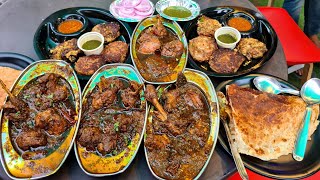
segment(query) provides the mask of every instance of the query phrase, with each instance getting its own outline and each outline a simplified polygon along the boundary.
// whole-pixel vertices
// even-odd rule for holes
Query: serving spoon
[[[263,92],[272,93],[270,94],[275,94],[286,93],[299,96],[299,91],[293,89],[287,88],[283,88],[280,84],[275,78],[267,76],[258,76],[253,79],[253,82],[257,89]]]
[[[316,78],[311,78],[313,79],[309,79],[302,87],[300,93],[302,98],[306,103],[307,105],[302,128],[299,133],[296,141],[295,148],[293,154],[293,158],[298,161],[302,161],[304,157],[307,142],[308,138],[308,132],[312,111],[312,106],[320,103],[320,79]]]

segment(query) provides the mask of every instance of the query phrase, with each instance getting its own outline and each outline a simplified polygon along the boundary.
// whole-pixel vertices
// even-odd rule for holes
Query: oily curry
[[[157,81],[165,78],[168,76],[172,75],[175,68],[179,63],[181,56],[184,51],[184,45],[174,33],[163,25],[159,16],[156,25],[154,25],[142,31],[142,32],[137,40],[136,49],[138,59],[140,63],[136,63],[137,67],[144,78],[149,81]]]
[[[130,81],[126,79],[114,77],[106,78],[102,76],[99,83],[97,85],[87,97],[83,104],[84,112],[81,120],[79,132],[77,139],[79,144],[83,147],[85,147],[87,152],[93,152],[103,157],[116,156],[127,148],[136,134],[141,132],[143,128],[145,111],[145,106],[141,108],[140,93],[142,90],[143,86],[134,81]]]
[[[9,131],[14,148],[21,156],[24,160],[32,160],[44,158],[58,149],[65,139],[70,129],[75,123],[74,116],[76,115],[73,101],[74,97],[67,81],[59,75],[50,73],[48,73],[32,80],[26,84],[20,92],[17,97],[11,98],[4,106],[4,118],[9,120]]]
[[[152,122],[147,124],[147,129],[145,141],[145,145],[147,152],[148,160],[153,171],[160,177],[166,179],[192,179],[197,176],[205,164],[210,154],[212,147],[212,143],[206,143],[209,141],[210,127],[209,107],[205,96],[201,90],[195,85],[184,80],[182,81],[179,73],[178,82],[175,88],[171,88],[164,90],[158,102],[156,102],[157,96],[156,92],[153,86],[147,85],[146,99],[154,105],[157,110],[152,112]]]

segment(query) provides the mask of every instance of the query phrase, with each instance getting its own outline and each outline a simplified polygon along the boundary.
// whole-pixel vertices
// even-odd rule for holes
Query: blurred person
[[[283,8],[287,10],[290,15],[295,21],[298,24],[300,12],[304,3],[304,14],[305,18],[304,27],[304,32],[315,44],[319,49],[320,47],[320,40],[319,42],[318,36],[320,32],[320,0],[284,0]]]

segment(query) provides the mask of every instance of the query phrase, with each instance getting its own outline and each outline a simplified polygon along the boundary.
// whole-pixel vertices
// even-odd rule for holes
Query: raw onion
[[[151,8],[151,6],[149,2],[142,2],[137,6],[135,8],[136,10],[141,12],[145,12],[150,10]]]
[[[143,16],[148,16],[152,14],[153,10],[151,7],[148,11],[139,11],[137,10],[133,11],[138,15]]]
[[[122,0],[122,2],[121,3],[123,7],[129,8],[133,8],[141,3],[142,0]]]
[[[119,12],[120,12],[127,15],[132,15],[134,13],[134,9],[132,8],[123,8],[125,7],[121,8],[120,7]]]

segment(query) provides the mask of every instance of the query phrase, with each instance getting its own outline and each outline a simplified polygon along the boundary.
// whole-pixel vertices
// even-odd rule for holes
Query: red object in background
[[[283,47],[287,62],[288,65],[302,64],[320,62],[320,48],[317,48],[315,44],[308,38],[291,17],[286,10],[282,8],[272,7],[258,7],[258,8],[268,21],[276,32],[279,39]]]
[[[258,180],[271,180],[271,179],[260,175],[253,172],[247,169],[246,168],[249,178],[249,179]],[[304,180],[319,180],[320,178],[320,171],[317,172],[317,173],[307,178],[304,178]],[[236,173],[228,178],[228,180],[242,180],[238,172],[236,172]]]

